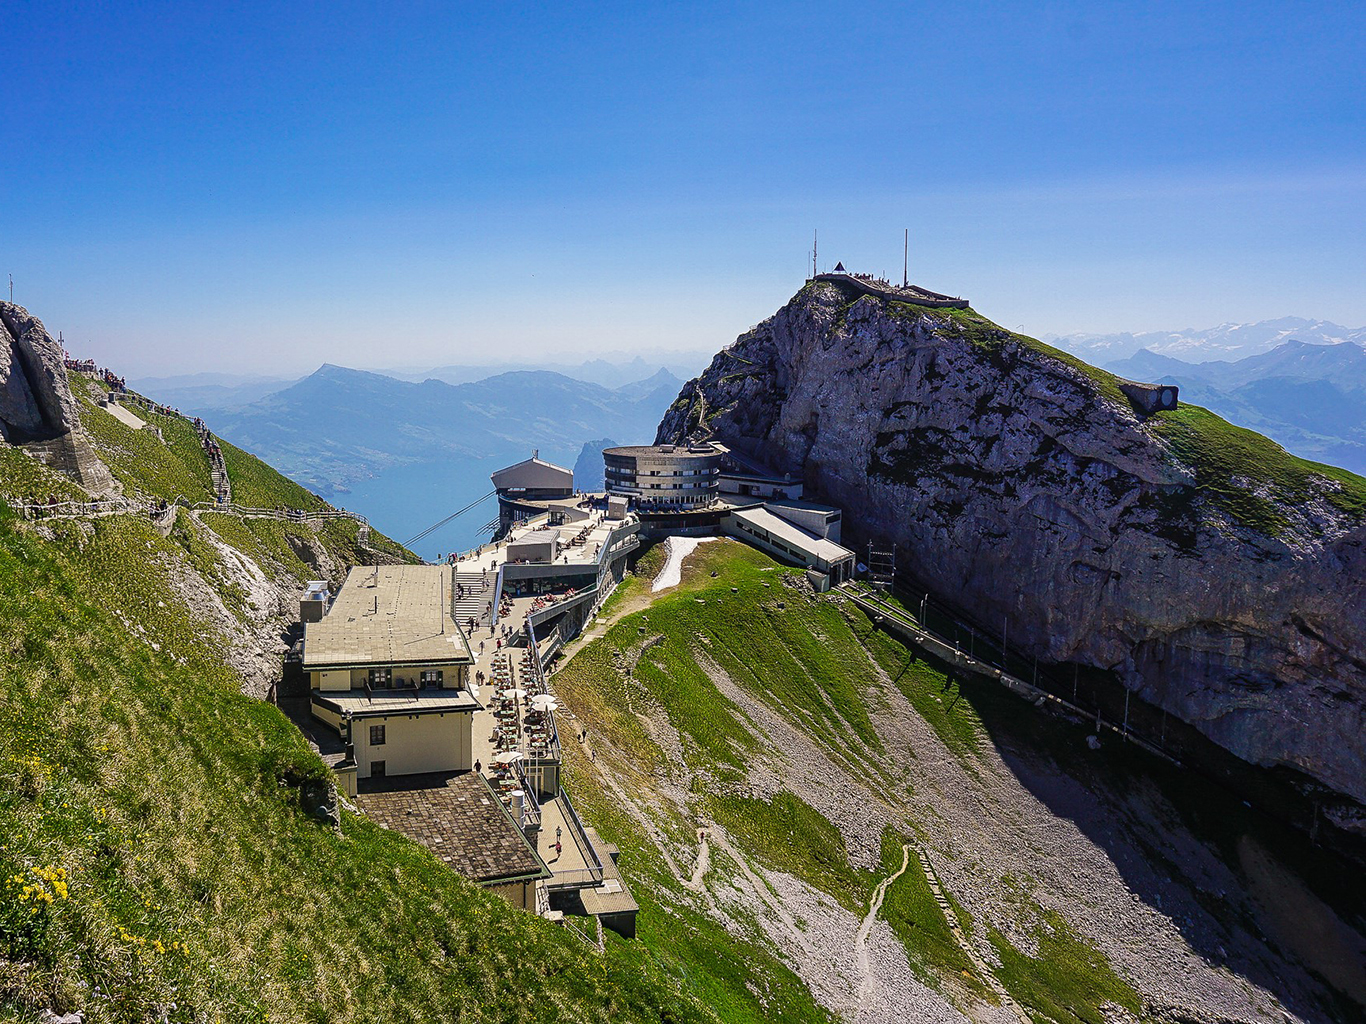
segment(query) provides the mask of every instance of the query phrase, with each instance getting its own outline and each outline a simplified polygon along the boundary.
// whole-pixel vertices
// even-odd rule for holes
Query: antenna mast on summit
[[[908,287],[908,227],[904,234],[904,251],[903,274],[903,289]]]
[[[813,280],[817,275],[817,249],[818,231],[813,230],[812,271]]]

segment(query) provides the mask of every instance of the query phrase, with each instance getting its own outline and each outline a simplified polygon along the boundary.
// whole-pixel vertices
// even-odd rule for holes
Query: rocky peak
[[[22,444],[34,455],[67,474],[92,492],[104,492],[113,486],[112,477],[90,447],[82,429],[77,407],[68,383],[62,348],[48,333],[41,322],[21,306],[0,301],[0,439],[13,444]]]
[[[1366,479],[1296,459],[1270,441],[1192,406],[1146,416],[1125,397],[1115,377],[1041,343],[1005,330],[969,309],[926,309],[814,281],[774,315],[718,354],[701,377],[686,384],[658,430],[661,443],[699,429],[804,479],[809,492],[844,507],[846,540],[896,542],[899,568],[982,624],[1008,625],[1012,641],[1051,663],[1069,661],[1114,670],[1132,691],[1188,721],[1225,748],[1254,763],[1291,765],[1359,801],[1366,801],[1366,658]]]
[[[22,307],[6,302],[0,302],[0,350],[0,416],[0,421],[24,439],[46,439],[70,432],[79,425],[74,402],[67,384],[62,347],[49,335],[39,320]]]

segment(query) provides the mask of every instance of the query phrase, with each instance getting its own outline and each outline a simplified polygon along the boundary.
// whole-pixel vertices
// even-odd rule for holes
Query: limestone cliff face
[[[716,437],[805,479],[809,491],[845,508],[846,540],[874,537],[897,543],[898,563],[966,612],[997,629],[1008,616],[1011,641],[1051,662],[1074,661],[1116,670],[1131,690],[1186,720],[1246,761],[1295,766],[1339,791],[1366,803],[1366,482],[1346,474],[1321,474],[1264,439],[1192,407],[1142,418],[1104,374],[1031,340],[1004,331],[970,311],[930,310],[848,292],[830,283],[810,284],[772,318],[742,336],[687,386],[659,428],[658,441],[674,441],[701,418]]]
[[[68,384],[61,345],[49,335],[41,322],[21,306],[0,301],[0,440],[23,445],[38,458],[72,477],[86,489],[99,494],[113,487],[112,477],[91,448],[83,432],[75,403]]]

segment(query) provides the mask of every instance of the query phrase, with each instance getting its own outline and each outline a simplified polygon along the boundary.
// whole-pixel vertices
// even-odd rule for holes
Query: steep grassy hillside
[[[338,562],[355,553],[354,524],[309,525],[208,515],[201,521],[182,510],[167,532],[139,514],[78,521],[20,522],[0,503],[0,835],[0,1019],[36,1020],[40,1010],[82,1011],[87,1021],[715,1020],[715,1016],[635,947],[613,948],[601,956],[569,932],[521,912],[454,875],[427,851],[346,811],[339,832],[303,813],[299,790],[327,771],[274,706],[244,697],[223,625],[186,591],[221,603],[233,619],[271,631],[273,609],[257,609],[246,581],[280,573],[289,587],[317,570],[298,555]],[[202,452],[164,425],[164,447],[140,451],[138,434],[87,405],[88,429],[130,493],[169,498],[200,478]],[[77,496],[74,488],[16,449],[0,448],[0,496]],[[253,501],[298,505],[302,496],[289,482],[235,451],[229,458]],[[228,545],[257,567],[246,575]]]
[[[665,561],[660,547],[648,551],[552,683],[588,738],[567,751],[573,795],[588,819],[624,851],[621,864],[641,905],[640,942],[734,1020],[953,1020],[1012,1019],[1075,1024],[1141,1020],[1263,1021],[1353,1019],[1366,1004],[1366,969],[1343,968],[1366,954],[1366,899],[1336,881],[1343,868],[1226,795],[1120,742],[1087,743],[1091,724],[1053,719],[984,679],[962,676],[890,639],[841,595],[813,596],[794,572],[733,541],[701,545],[686,561],[681,585],[652,597],[648,583]],[[1275,848],[1273,869],[1246,852]],[[730,958],[714,954],[720,941],[736,949]],[[1299,919],[1323,923],[1312,931],[1291,926]]]
[[[571,751],[573,793],[600,830],[630,854],[622,862],[641,903],[640,941],[705,991],[727,1020],[825,1020],[833,1012],[852,1013],[845,978],[799,948],[820,941],[820,915],[855,922],[866,913],[877,883],[901,865],[902,834],[922,843],[935,827],[899,799],[913,793],[905,748],[893,749],[882,726],[893,693],[920,717],[960,772],[982,774],[983,725],[956,681],[912,655],[843,600],[810,596],[796,574],[749,547],[721,540],[694,553],[681,585],[638,610],[660,555],[652,551],[603,613],[627,612],[599,638],[583,646],[554,678],[554,687],[590,733],[586,748]],[[1141,1011],[1140,997],[1094,946],[1061,923],[1054,928],[1032,894],[1020,893],[1021,920],[1036,921],[1045,941],[1007,949],[1004,968],[985,974],[956,941],[914,855],[881,904],[880,917],[890,925],[926,995],[966,1010],[998,1003],[1006,990],[1044,1021],[1099,1021],[1102,1003]],[[823,789],[802,760],[820,757],[834,791]],[[746,971],[713,951],[723,940],[735,947]],[[840,788],[868,806],[839,808]],[[706,861],[699,849],[699,830],[707,835]],[[908,758],[930,757],[930,748],[917,749]]]

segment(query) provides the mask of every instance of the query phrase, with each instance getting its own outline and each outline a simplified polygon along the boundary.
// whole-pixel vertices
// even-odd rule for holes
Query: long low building
[[[852,577],[855,563],[854,553],[836,542],[802,528],[763,507],[732,510],[722,522],[723,531],[745,541],[783,560],[797,563],[824,575],[830,585],[836,585]]]

